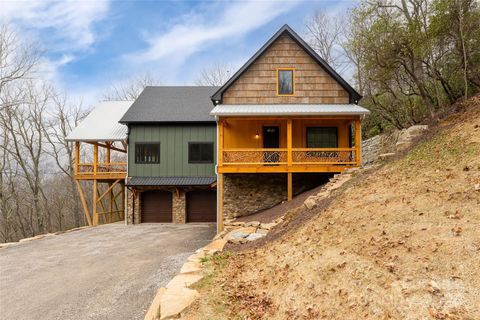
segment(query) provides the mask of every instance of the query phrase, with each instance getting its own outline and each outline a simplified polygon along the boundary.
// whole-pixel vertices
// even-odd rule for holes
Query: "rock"
[[[246,239],[248,241],[254,241],[259,239],[265,236],[265,234],[257,233],[253,233],[249,235]]]
[[[427,130],[428,130],[428,125],[415,125],[410,127],[405,130],[406,134],[411,137],[416,137],[422,134]]]
[[[480,184],[475,184],[474,187],[475,192],[476,191],[480,191]]]
[[[222,239],[217,239],[219,240],[215,240],[206,246],[197,250],[196,253],[204,252],[208,254],[212,254],[216,252],[222,251],[227,241],[228,240]]]
[[[243,244],[247,242],[246,238],[234,238],[227,240],[231,243],[236,244]]]
[[[203,275],[195,274],[180,274],[176,276],[167,284],[166,288],[169,289],[175,287],[187,287],[197,282],[203,278]]]
[[[284,221],[283,215],[282,217],[280,217],[274,220],[274,223],[278,224]]]
[[[180,271],[180,274],[185,274],[199,272],[202,270],[202,267],[200,263],[198,262],[187,261],[182,267]]]
[[[433,294],[439,294],[441,290],[440,289],[440,288],[436,282],[432,280],[431,282],[430,280],[428,291],[432,293]]]
[[[240,228],[233,230],[224,237],[224,239],[228,241],[234,239],[245,238],[252,233],[255,233],[257,229],[256,227],[243,227],[245,228]]]
[[[160,320],[166,319],[178,316],[183,310],[192,304],[199,295],[199,293],[195,290],[190,289],[182,287],[178,287],[170,289],[168,287],[167,289],[160,299],[160,307],[161,313]]]
[[[187,258],[187,261],[194,262],[200,262],[201,258],[205,257],[205,253],[204,252],[201,252],[193,254]]]
[[[312,196],[308,197],[304,202],[304,204],[307,208],[307,209],[311,210],[313,208],[317,205],[315,200],[316,198]]]
[[[260,226],[260,222],[258,221],[253,221],[249,222],[246,222],[245,225],[247,227],[256,227]]]
[[[266,235],[268,232],[268,230],[264,229],[258,229],[256,233]]]
[[[397,142],[396,144],[396,148],[397,152],[400,152],[405,150],[411,146],[412,144],[412,142],[408,141],[403,141],[401,142]]]
[[[386,160],[390,158],[391,158],[397,154],[395,153],[383,153],[385,154],[380,154],[379,157],[380,160]]]
[[[260,226],[261,229],[270,230],[278,224],[273,222],[271,223],[262,223]]]
[[[309,289],[313,289],[314,288],[314,284],[312,282],[308,282],[310,283],[307,283],[307,288]]]
[[[155,297],[150,306],[144,318],[146,320],[155,320],[159,318],[160,307],[161,299],[167,288],[161,287],[157,292]]]

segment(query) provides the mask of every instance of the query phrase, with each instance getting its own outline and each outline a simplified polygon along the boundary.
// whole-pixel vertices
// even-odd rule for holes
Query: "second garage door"
[[[151,222],[172,222],[172,193],[168,191],[147,191],[142,193],[141,197],[142,201],[142,222],[148,223]]]
[[[216,222],[216,190],[195,190],[187,193],[187,222]]]

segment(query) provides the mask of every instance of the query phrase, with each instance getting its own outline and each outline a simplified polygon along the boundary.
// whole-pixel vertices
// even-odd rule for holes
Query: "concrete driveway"
[[[22,243],[0,250],[0,318],[12,320],[17,319],[126,319],[142,319],[158,288],[166,285],[171,278],[176,275],[187,257],[197,249],[207,244],[214,237],[215,229],[214,224],[189,224],[183,225],[161,224],[144,224],[133,226],[125,226],[121,222],[72,232]]]

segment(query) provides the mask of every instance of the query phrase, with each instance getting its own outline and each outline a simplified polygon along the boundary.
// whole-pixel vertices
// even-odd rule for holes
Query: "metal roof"
[[[363,115],[368,114],[371,112],[364,108],[354,104],[277,104],[272,105],[218,105],[211,111],[211,115],[218,116],[251,116],[255,115],[260,116],[268,116],[273,115],[278,116],[299,115],[303,116],[318,115],[330,115],[334,116],[341,115]]]
[[[132,105],[133,101],[105,101],[100,103],[93,109],[67,137],[67,141],[124,141],[127,137],[127,127],[119,123],[120,118],[124,115],[128,108]]]
[[[128,177],[126,185],[131,186],[205,186],[210,185],[216,181],[216,177],[215,176],[211,177]]]
[[[253,56],[220,88],[213,94],[211,98],[214,103],[217,101],[222,101],[224,92],[243,74],[249,66],[267,50],[279,37],[285,33],[288,35],[302,48],[333,78],[350,94],[350,102],[357,102],[363,97],[346,81],[324,60],[288,25],[286,24],[276,32]]]
[[[209,114],[213,106],[210,97],[219,87],[210,86],[150,86],[145,88],[119,122],[124,123],[141,123],[164,122],[214,122],[214,119]]]

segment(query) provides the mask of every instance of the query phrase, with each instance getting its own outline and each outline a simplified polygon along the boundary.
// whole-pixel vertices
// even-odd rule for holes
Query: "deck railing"
[[[78,172],[75,174],[88,175],[101,175],[122,174],[126,174],[127,170],[127,162],[111,162],[109,163],[99,163],[95,165],[94,163],[78,163]]]
[[[285,165],[289,164],[288,158],[291,158],[291,165],[357,165],[356,161],[355,148],[294,148],[290,150],[283,148],[269,149],[261,148],[246,149],[248,148],[229,148],[223,150],[223,165],[268,165],[272,164]]]

